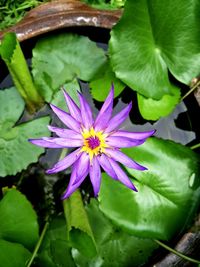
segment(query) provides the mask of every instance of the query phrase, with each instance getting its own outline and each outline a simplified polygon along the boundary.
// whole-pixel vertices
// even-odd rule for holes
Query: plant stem
[[[198,264],[200,264],[200,261],[196,260],[185,255],[180,252],[177,251],[173,249],[165,244],[158,240],[154,240],[155,242],[167,250],[180,257],[188,261]]]
[[[186,94],[181,98],[181,102],[182,101],[190,94],[199,86],[200,86],[200,79]]]
[[[196,149],[200,147],[200,143],[197,144],[190,147],[192,150]]]
[[[36,245],[31,258],[27,264],[26,266],[29,267],[31,266],[34,260],[41,245],[47,230],[49,225],[48,218],[45,224],[39,239]]]

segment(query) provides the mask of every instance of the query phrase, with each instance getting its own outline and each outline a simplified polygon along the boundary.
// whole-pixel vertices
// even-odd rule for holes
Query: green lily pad
[[[24,102],[20,96],[15,88],[12,88],[0,91],[0,145],[0,176],[4,177],[8,175],[14,175],[27,167],[30,163],[37,162],[39,155],[43,153],[45,149],[38,147],[34,146],[28,142],[28,138],[38,138],[44,136],[49,136],[49,132],[47,126],[49,120],[48,116],[14,126],[18,120],[24,108]]]
[[[125,84],[120,81],[120,80],[116,78],[115,73],[112,71],[109,60],[106,65],[105,63],[103,74],[102,72],[100,76],[100,77],[97,78],[91,81],[90,84],[92,97],[96,100],[100,101],[104,101],[107,96],[108,95],[112,84],[114,85],[114,97],[116,97],[122,92],[125,87]]]
[[[112,65],[117,77],[134,90],[148,98],[152,98],[158,100],[162,98],[165,94],[169,95],[173,94],[171,85],[168,76],[168,70],[172,73],[174,77],[183,83],[189,84],[193,78],[199,75],[200,63],[199,45],[200,39],[200,22],[199,18],[200,6],[198,0],[179,0],[175,1],[171,0],[158,1],[145,0],[137,1],[127,0],[121,20],[116,25],[111,32],[111,39],[109,45]]]
[[[25,196],[15,189],[10,189],[4,196],[0,203],[0,238],[7,240],[7,241],[19,243],[25,247],[29,249],[33,249],[39,237],[39,228],[37,220],[37,216],[30,203]]]
[[[69,82],[73,80],[78,77],[82,80],[86,81],[90,81],[93,77],[99,70],[106,61],[106,57],[103,49],[97,47],[95,43],[89,40],[87,37],[70,34],[65,34],[55,35],[55,34],[47,38],[43,38],[39,40],[36,46],[33,50],[33,54],[32,65],[33,68],[32,72],[34,80],[38,87],[43,97],[47,102],[51,101],[53,95],[64,83]]]
[[[83,267],[94,267],[92,266],[105,267],[109,266],[112,267],[119,267],[123,266],[126,267],[130,266],[135,267],[141,266],[142,264],[146,263],[149,257],[156,248],[158,247],[153,240],[148,239],[138,238],[132,235],[126,233],[119,229],[114,226],[111,222],[100,210],[98,206],[98,203],[94,198],[86,208],[87,212],[93,231],[95,239],[97,243],[98,249],[98,255],[94,258],[89,261],[80,253],[73,249],[72,252],[73,257],[77,265]]]
[[[26,265],[28,261],[31,256],[31,253],[25,248],[20,244],[8,242],[9,241],[1,240],[0,238],[0,266],[11,267],[19,267],[26,266]]]
[[[165,94],[160,100],[155,100],[151,98],[147,98],[139,94],[137,94],[138,104],[140,112],[143,118],[147,120],[157,120],[161,117],[163,117],[169,115],[173,110],[180,100],[180,90],[174,87],[173,92],[175,93],[172,95]]]
[[[175,234],[179,232],[190,222],[199,204],[199,196],[200,192],[199,185],[199,164],[200,160],[198,155],[188,148],[170,141],[154,138],[149,138],[142,146],[122,150],[127,154],[127,155],[148,168],[148,170],[143,172],[126,168],[130,178],[134,179],[133,182],[138,190],[137,194],[120,183],[112,179],[106,174],[103,175],[102,184],[99,198],[100,202],[100,208],[108,218],[123,229],[139,237],[161,239],[168,240]]]

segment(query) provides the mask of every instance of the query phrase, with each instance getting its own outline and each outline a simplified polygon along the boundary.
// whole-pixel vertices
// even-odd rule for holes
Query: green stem
[[[39,239],[36,245],[31,258],[27,264],[27,267],[30,267],[32,264],[36,256],[41,245],[47,230],[49,225],[48,218],[45,224]]]
[[[173,249],[165,244],[158,240],[154,240],[155,242],[167,250],[180,257],[188,261],[198,264],[200,264],[200,261],[196,260],[185,255],[180,252],[177,251]]]
[[[200,147],[200,143],[197,144],[190,147],[192,150],[196,149]]]
[[[190,94],[199,86],[200,86],[200,79],[186,94],[181,98],[181,102],[182,101]]]

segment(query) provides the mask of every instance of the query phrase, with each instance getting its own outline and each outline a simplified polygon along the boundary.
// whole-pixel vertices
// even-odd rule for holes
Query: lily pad
[[[49,121],[48,117],[41,118],[15,126],[15,124],[18,120],[24,108],[24,102],[20,96],[15,88],[12,88],[0,91],[0,129],[0,159],[1,157],[0,166],[0,176],[4,177],[8,175],[13,175],[20,171],[24,169],[31,163],[36,162],[40,154],[44,153],[44,149],[39,147],[34,146],[28,142],[28,138],[35,138],[48,135],[50,134],[47,128],[47,125]]]
[[[6,192],[3,198],[0,202],[0,238],[7,240],[7,241],[19,243],[25,247],[29,249],[33,249],[39,237],[39,228],[37,220],[37,216],[30,203],[25,196],[15,189],[11,189],[7,192]]]
[[[99,198],[100,202],[100,208],[106,216],[123,229],[139,237],[169,240],[175,233],[182,231],[184,227],[190,222],[199,204],[199,196],[200,192],[199,185],[199,164],[200,160],[198,155],[188,148],[170,141],[154,138],[149,138],[142,146],[122,150],[127,154],[127,155],[149,169],[142,172],[127,168],[127,172],[138,190],[138,193],[132,191],[118,182],[111,179],[108,175],[104,174]]]
[[[112,65],[117,77],[130,87],[146,97],[158,100],[162,98],[165,94],[169,95],[173,95],[172,88],[168,76],[168,69],[174,77],[183,83],[189,84],[193,78],[199,75],[200,63],[199,45],[200,39],[200,22],[199,18],[200,6],[198,0],[179,0],[175,1],[171,0],[158,1],[145,0],[137,1],[127,0],[125,6],[124,12],[121,19],[116,25],[111,32],[111,39],[109,45]]]
[[[34,80],[38,87],[40,92],[43,97],[47,102],[51,101],[53,95],[64,83],[69,82],[73,80],[78,77],[82,80],[86,81],[90,81],[93,77],[105,63],[106,57],[103,49],[97,47],[95,43],[90,40],[86,37],[73,34],[61,34],[59,35],[53,35],[47,38],[43,38],[39,40],[36,46],[33,50],[32,69]]]

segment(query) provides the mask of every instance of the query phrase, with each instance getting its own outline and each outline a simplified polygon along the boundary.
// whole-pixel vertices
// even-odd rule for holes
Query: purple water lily
[[[111,118],[113,108],[114,90],[113,85],[108,96],[94,121],[91,108],[82,94],[79,93],[80,109],[70,96],[63,90],[64,96],[70,113],[68,113],[51,104],[51,108],[58,117],[68,128],[60,128],[52,126],[48,126],[49,130],[55,133],[59,137],[44,137],[40,139],[30,139],[29,141],[35,145],[47,148],[69,148],[74,147],[78,148],[57,163],[51,169],[47,170],[48,175],[62,171],[72,165],[72,171],[68,187],[62,197],[63,200],[68,197],[79,187],[89,173],[95,196],[99,193],[101,181],[101,168],[110,176],[114,179],[119,181],[132,190],[137,191],[137,190],[120,166],[118,162],[128,167],[143,171],[147,169],[137,163],[120,151],[120,148],[137,146],[145,142],[147,138],[154,134],[155,130],[143,132],[131,132],[119,130],[120,125],[123,123],[128,116],[132,106],[131,103],[115,116]]]

